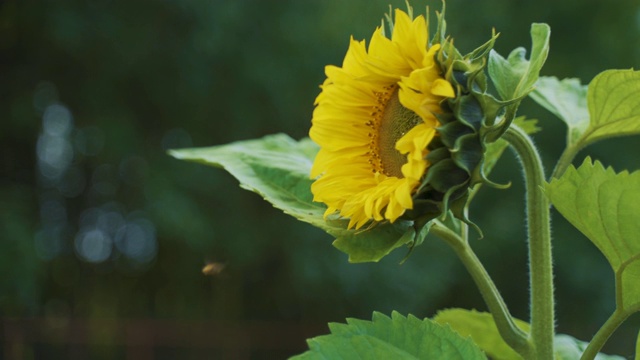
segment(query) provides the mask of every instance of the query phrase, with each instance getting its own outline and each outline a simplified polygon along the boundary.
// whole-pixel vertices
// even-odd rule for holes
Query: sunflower
[[[454,87],[444,77],[435,57],[441,45],[428,43],[428,24],[423,16],[415,17],[396,9],[391,38],[387,38],[382,27],[375,29],[367,49],[365,42],[351,39],[342,67],[327,66],[325,70],[327,77],[315,102],[310,137],[321,147],[311,170],[311,177],[315,180],[311,188],[315,201],[327,204],[326,216],[336,213],[349,220],[349,228],[360,228],[370,221],[395,221],[414,206],[414,197],[431,164],[428,159],[429,145],[438,138],[438,114],[442,113],[442,101],[455,96]]]

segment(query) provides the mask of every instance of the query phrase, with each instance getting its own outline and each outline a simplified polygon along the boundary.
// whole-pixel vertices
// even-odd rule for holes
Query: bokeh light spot
[[[157,252],[157,244],[155,227],[151,222],[145,219],[135,219],[120,228],[115,237],[115,245],[119,251],[129,258],[138,262],[143,263],[153,260]]]
[[[48,106],[47,106],[43,115],[43,129],[47,135],[61,137],[67,135],[73,127],[73,119],[70,110],[61,104],[53,104]]]
[[[100,229],[89,229],[85,230],[81,230],[77,235],[75,239],[75,248],[78,255],[83,259],[89,262],[96,263],[100,263],[108,259],[112,252],[112,239]]]
[[[42,176],[49,179],[59,179],[72,161],[73,157],[73,150],[70,144],[65,138],[56,136],[46,135],[40,135],[37,144],[38,167]]]

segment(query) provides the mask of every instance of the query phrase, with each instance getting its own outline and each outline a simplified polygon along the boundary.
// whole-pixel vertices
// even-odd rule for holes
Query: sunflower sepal
[[[416,236],[417,232],[413,225],[413,221],[398,220],[393,223],[388,221],[376,222],[370,222],[362,228],[357,230],[347,228],[348,221],[343,219],[334,221],[338,221],[343,225],[343,230],[338,234],[332,234],[337,238],[331,243],[334,247],[348,255],[348,259],[349,263],[377,262],[397,248],[407,245],[411,247],[416,240]]]
[[[423,243],[430,231],[430,230],[436,219],[427,217],[423,219],[418,219],[412,223],[415,231],[414,240],[406,244],[408,248],[407,252],[400,262],[401,266],[405,261],[407,261],[412,254],[415,248]]]
[[[436,202],[442,217],[448,213],[473,227],[482,235],[482,231],[467,216],[467,209],[472,198],[471,194],[481,183],[497,188],[504,188],[510,185],[497,184],[488,179],[489,170],[484,165],[487,149],[500,139],[500,135],[510,126],[515,117],[515,112],[508,109],[515,109],[528,92],[515,93],[508,97],[501,93],[501,99],[488,92],[489,81],[496,83],[488,70],[495,42],[499,35],[494,30],[490,39],[467,55],[463,55],[454,47],[452,39],[444,37],[445,17],[439,16],[437,36],[443,41],[441,48],[435,57],[445,79],[453,86],[456,96],[442,100],[442,113],[436,115],[440,125],[437,129],[439,138],[430,144],[427,160],[430,164],[427,173],[413,198],[416,205],[422,201]],[[421,217],[418,209],[405,214],[407,218]],[[432,210],[430,217],[437,217]]]
[[[460,217],[454,216],[454,211],[449,211],[444,213],[440,210],[427,214],[422,214],[421,217],[417,218],[413,221],[413,226],[415,230],[415,236],[414,241],[407,243],[408,249],[406,254],[400,262],[401,265],[409,258],[415,248],[423,243],[434,224],[439,224],[448,228],[457,233],[461,231],[461,219],[466,218],[463,216]],[[474,225],[476,230],[481,234],[481,230]],[[439,205],[434,202],[433,204],[437,207]]]
[[[466,224],[472,228],[478,235],[479,240],[484,238],[484,234],[481,228],[474,222],[469,218],[468,214],[468,210],[472,197],[472,192],[470,191],[463,197],[457,199],[451,203],[450,207],[450,211],[453,215],[453,217],[461,222]]]
[[[466,57],[470,62],[472,64],[477,64],[484,68],[489,54],[493,49],[496,41],[500,34],[493,29],[491,38],[486,42],[469,53]]]

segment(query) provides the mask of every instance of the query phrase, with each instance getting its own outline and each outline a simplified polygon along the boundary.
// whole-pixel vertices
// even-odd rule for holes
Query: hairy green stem
[[[533,343],[536,359],[546,360],[554,357],[554,299],[550,223],[550,209],[549,202],[542,190],[545,179],[541,159],[533,143],[527,134],[517,127],[511,126],[504,135],[504,139],[509,142],[518,155],[523,166],[526,190],[529,249],[531,320],[531,339]]]
[[[431,232],[447,242],[455,252],[472,277],[478,288],[487,306],[493,317],[500,334],[507,344],[526,359],[530,358],[532,347],[527,338],[527,334],[524,331],[517,327],[504,301],[492,280],[480,261],[472,250],[467,241],[447,227],[436,222],[431,228]]]
[[[585,350],[580,359],[583,360],[593,360],[609,338],[616,329],[629,317],[629,313],[616,309],[614,312],[605,323],[598,331],[593,338]]]

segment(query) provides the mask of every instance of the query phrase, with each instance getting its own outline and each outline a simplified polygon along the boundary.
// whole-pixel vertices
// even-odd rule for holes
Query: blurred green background
[[[331,237],[279,212],[255,195],[238,188],[236,180],[219,170],[172,159],[164,153],[171,148],[214,145],[283,131],[298,139],[306,135],[326,64],[341,64],[351,34],[358,39],[368,38],[390,4],[404,9],[404,0],[259,1],[255,0],[26,1],[8,0],[0,4],[0,330],[0,359],[76,358],[111,359],[283,358],[305,350],[304,338],[326,333],[326,323],[347,317],[370,318],[372,311],[411,313],[424,318],[446,307],[485,308],[472,282],[451,251],[436,238],[430,238],[402,265],[398,264],[407,252],[400,249],[377,264],[348,264],[346,256],[331,246]],[[542,74],[582,78],[586,83],[603,69],[637,67],[640,62],[640,4],[634,0],[601,1],[451,0],[447,4],[448,32],[462,51],[469,51],[488,39],[494,26],[501,34],[496,49],[504,55],[516,46],[530,46],[529,29],[531,22],[546,22],[552,27],[551,52]],[[521,176],[512,153],[507,152],[493,175],[495,182],[514,182],[510,190],[483,190],[472,207],[472,218],[483,227],[486,237],[472,242],[516,317],[528,319],[527,269]],[[603,256],[580,234],[554,212],[558,330],[588,341],[614,308],[613,275]],[[544,131],[534,137],[550,169],[564,146],[565,129],[557,119],[525,100],[520,113],[539,119]],[[638,137],[610,141],[591,147],[579,155],[578,162],[588,153],[617,169],[638,169]],[[640,319],[636,316],[620,328],[604,350],[631,358]],[[200,270],[210,262],[224,268],[217,274],[205,277]],[[427,3],[415,0],[413,6],[419,14]],[[440,9],[439,1],[430,1],[431,9]]]

